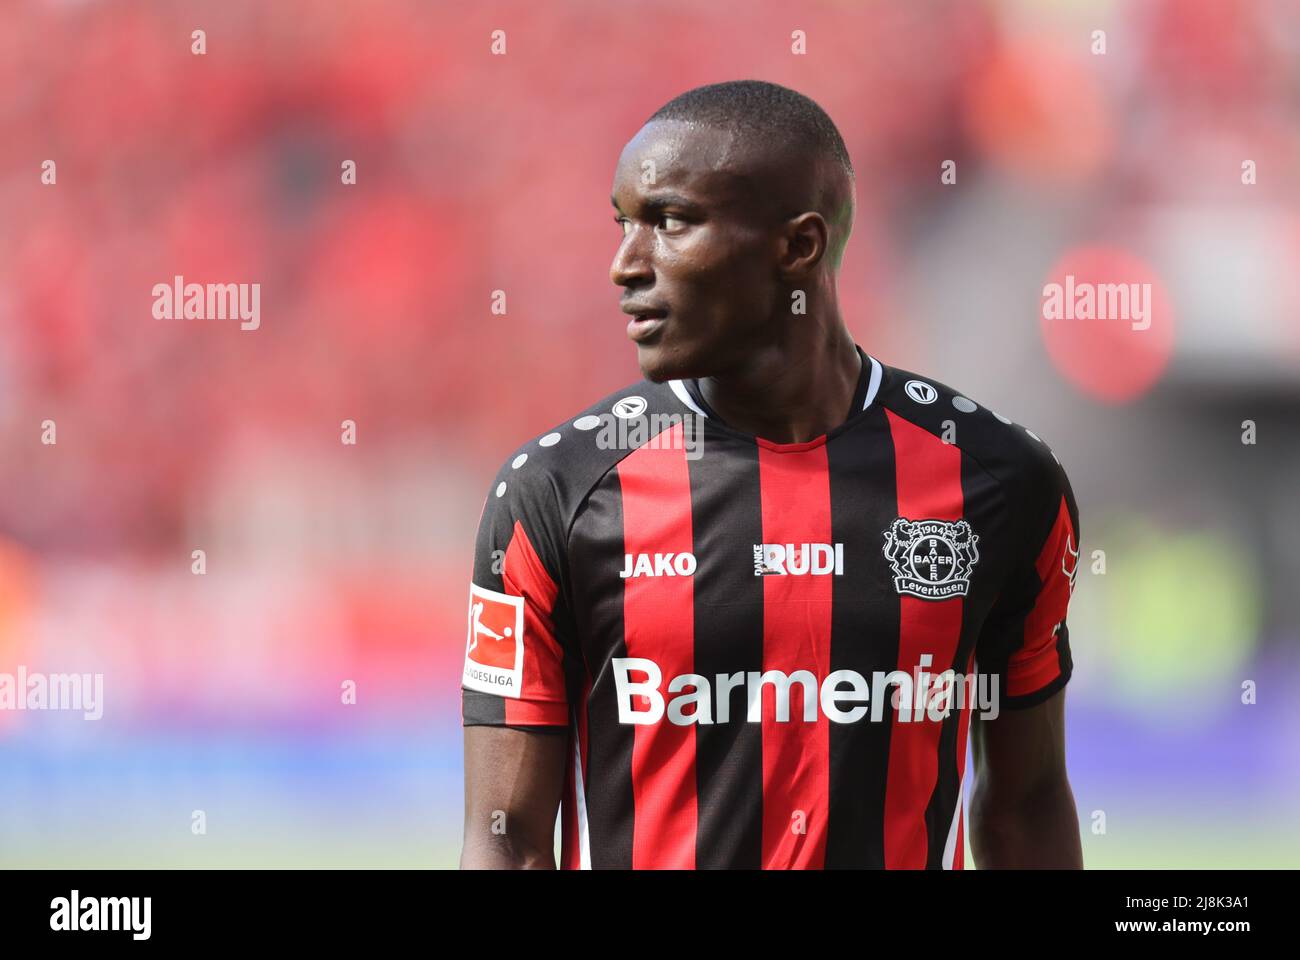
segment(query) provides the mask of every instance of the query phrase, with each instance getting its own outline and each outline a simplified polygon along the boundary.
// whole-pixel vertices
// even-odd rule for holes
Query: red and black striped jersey
[[[637,382],[516,450],[493,481],[480,520],[470,595],[462,694],[464,723],[555,728],[569,739],[569,766],[560,819],[564,868],[937,868],[962,866],[962,791],[970,713],[1033,706],[1063,687],[1072,672],[1066,618],[1079,548],[1078,506],[1056,457],[1036,435],[934,380],[884,365],[860,350],[863,374],[847,421],[812,441],[783,445],[734,430],[709,409],[693,381]]]

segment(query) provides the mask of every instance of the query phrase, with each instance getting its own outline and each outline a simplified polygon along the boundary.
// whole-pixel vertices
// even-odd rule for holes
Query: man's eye
[[[669,215],[665,215],[659,218],[659,226],[670,232],[677,232],[688,226],[687,221],[677,217]],[[612,220],[623,228],[623,234],[626,236],[630,228],[630,222],[627,217],[619,215],[615,215]]]

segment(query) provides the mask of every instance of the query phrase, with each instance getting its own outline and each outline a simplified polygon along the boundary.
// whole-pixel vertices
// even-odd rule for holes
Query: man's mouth
[[[666,321],[667,311],[661,310],[646,310],[632,313],[632,319],[628,322],[627,333],[630,340],[637,343],[644,343],[658,335]]]

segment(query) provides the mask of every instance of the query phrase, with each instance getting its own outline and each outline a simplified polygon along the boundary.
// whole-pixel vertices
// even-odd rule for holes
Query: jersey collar
[[[879,389],[883,372],[881,364],[855,344],[855,348],[862,360],[862,368],[848,414],[847,419],[868,408],[874,400]],[[706,402],[699,387],[697,378],[682,380],[669,380],[669,386],[681,402],[694,412],[702,416],[723,422]]]

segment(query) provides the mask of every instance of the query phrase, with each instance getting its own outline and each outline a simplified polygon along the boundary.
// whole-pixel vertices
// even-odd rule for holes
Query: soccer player
[[[772,83],[742,80],[692,89],[661,107],[622,150],[611,195],[622,238],[611,267],[644,377],[522,446],[506,460],[489,489],[478,530],[463,686],[466,780],[463,867],[552,868],[558,811],[562,868],[962,868],[967,732],[974,743],[969,826],[977,866],[1082,866],[1077,816],[1064,762],[1063,689],[1072,671],[1066,618],[1080,536],[1076,504],[1064,472],[1040,438],[936,380],[890,366],[856,346],[837,308],[836,275],[854,218],[854,175],[841,135],[813,100]]]

